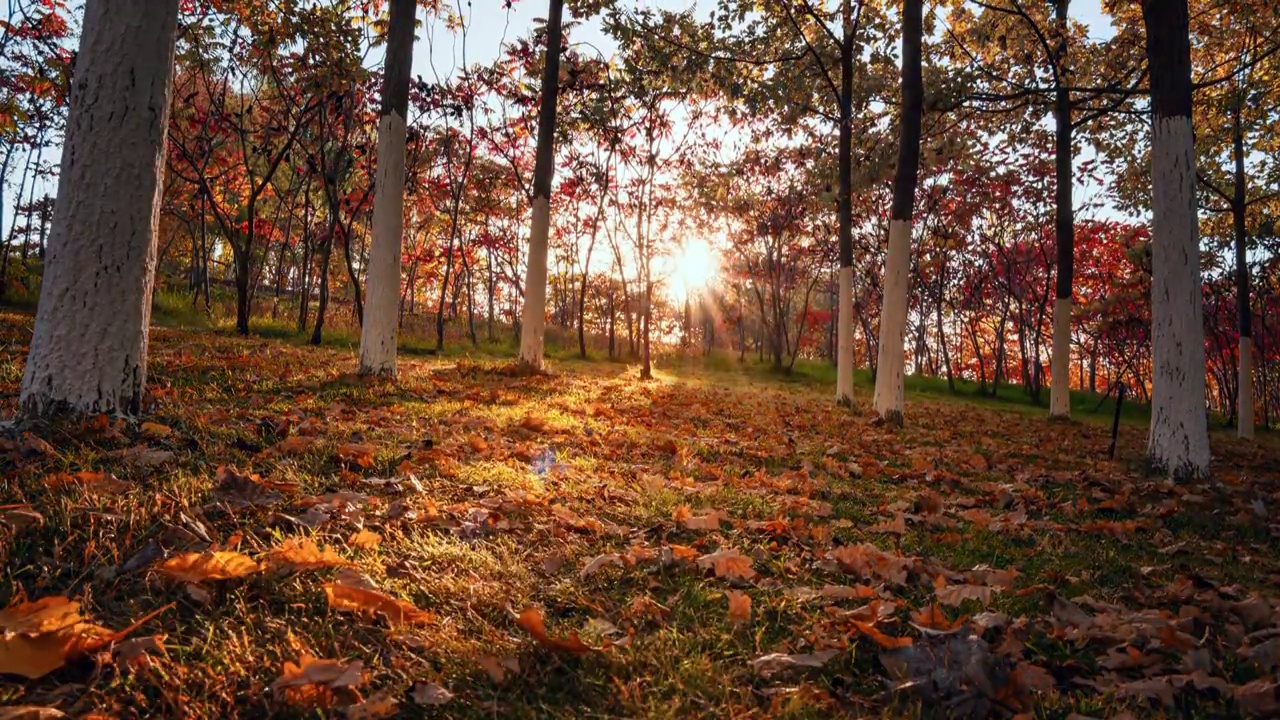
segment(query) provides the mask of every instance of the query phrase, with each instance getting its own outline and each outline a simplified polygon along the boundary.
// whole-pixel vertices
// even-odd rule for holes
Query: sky
[[[503,10],[498,0],[452,0],[468,21],[465,42],[446,28],[441,20],[428,20],[420,31],[414,59],[413,73],[429,80],[442,79],[453,75],[464,64],[487,63],[497,58],[503,43],[528,35],[535,22],[545,18],[547,7],[545,0],[516,0],[510,10]],[[1073,0],[1070,11],[1072,18],[1087,25],[1091,37],[1104,40],[1113,34],[1109,20],[1101,13],[1100,0]],[[615,47],[601,31],[597,20],[586,20],[573,30],[572,41],[590,43],[608,54]],[[683,10],[698,5],[697,0],[636,0],[636,6]],[[18,218],[14,212],[16,187],[6,187],[4,198],[4,230],[5,238]],[[1100,187],[1080,186],[1075,189],[1075,201],[1081,203],[1096,198],[1104,189]],[[61,150],[56,147],[45,154],[45,161],[55,161]],[[51,183],[48,188],[37,188],[37,195],[55,192]],[[1086,148],[1078,160],[1090,159],[1092,152]],[[6,183],[16,186],[19,178],[5,178]],[[701,7],[710,9],[712,1],[703,0]],[[566,13],[565,21],[575,20]]]

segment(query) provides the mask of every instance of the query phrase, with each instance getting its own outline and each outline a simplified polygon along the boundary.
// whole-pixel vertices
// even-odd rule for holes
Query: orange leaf
[[[389,596],[374,590],[338,583],[325,583],[324,588],[330,607],[336,610],[352,612],[368,615],[384,615],[391,625],[414,624],[425,624],[435,621],[434,614],[420,609],[409,603]]]
[[[362,529],[350,537],[347,542],[350,547],[360,549],[374,549],[381,543],[382,537],[377,533],[367,529]]]
[[[716,577],[724,577],[749,581],[755,578],[757,574],[752,567],[753,562],[750,557],[742,554],[735,549],[729,549],[701,556],[697,560],[698,566],[714,569]]]
[[[277,697],[285,697],[291,703],[302,706],[325,707],[332,704],[336,693],[354,697],[354,688],[362,682],[362,663],[359,659],[348,664],[338,660],[320,659],[303,653],[297,665],[287,660],[284,664],[282,675],[272,683],[271,689]]]
[[[240,578],[259,572],[262,568],[259,564],[247,556],[235,551],[220,551],[201,553],[186,553],[169,558],[158,565],[157,569],[176,580],[184,582],[197,583],[209,580],[222,580]]]
[[[909,646],[913,644],[912,638],[908,637],[897,637],[886,635],[870,623],[854,620],[853,624],[862,634],[869,638],[882,647],[888,649]]]
[[[297,572],[305,570],[348,565],[349,563],[330,548],[320,548],[312,539],[286,539],[281,545],[268,551],[265,557],[266,565],[273,570],[279,572]]]
[[[518,625],[526,631],[542,644],[553,649],[576,654],[582,654],[604,650],[604,648],[595,648],[582,641],[576,631],[571,631],[567,638],[562,639],[551,637],[547,632],[541,611],[532,607],[521,612],[516,621]]]
[[[954,621],[949,620],[940,606],[932,603],[930,606],[911,612],[911,620],[917,627],[941,632],[948,633],[962,626],[968,616],[964,616]]]
[[[733,590],[726,590],[725,595],[728,600],[728,615],[731,621],[734,625],[738,625],[748,622],[750,619],[752,603],[751,597],[744,592]]]
[[[367,443],[347,443],[338,446],[336,451],[338,459],[342,462],[362,468],[372,467],[375,463],[376,447]]]
[[[151,422],[143,422],[140,427],[141,434],[148,437],[161,438],[170,436],[173,432],[170,427],[159,423]]]
[[[130,484],[120,480],[110,473],[86,471],[80,471],[75,473],[59,473],[47,476],[44,480],[45,486],[52,490],[61,490],[69,486],[79,487],[88,491],[112,494],[123,493],[134,487]]]

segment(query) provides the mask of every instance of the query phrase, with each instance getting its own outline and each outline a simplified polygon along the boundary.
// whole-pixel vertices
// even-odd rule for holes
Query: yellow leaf
[[[362,529],[348,538],[348,546],[354,548],[368,550],[376,548],[381,543],[382,537],[377,533],[366,529]]]

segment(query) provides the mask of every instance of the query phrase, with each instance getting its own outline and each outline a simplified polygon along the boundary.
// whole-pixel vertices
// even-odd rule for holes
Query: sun
[[[670,289],[675,299],[681,299],[699,292],[708,287],[714,279],[718,270],[717,256],[712,247],[706,240],[694,238],[686,240],[673,256],[673,271]]]

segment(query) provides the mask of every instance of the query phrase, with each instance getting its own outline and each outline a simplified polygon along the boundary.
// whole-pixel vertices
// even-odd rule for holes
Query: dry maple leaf
[[[354,548],[367,550],[376,548],[382,542],[382,537],[377,533],[367,529],[361,529],[350,537],[347,541],[348,546]]]
[[[867,528],[867,532],[873,532],[902,535],[906,534],[907,530],[905,517],[903,513],[897,513],[893,520],[875,524]]]
[[[750,596],[743,592],[734,590],[728,590],[724,592],[728,602],[728,616],[730,620],[735,626],[740,625],[749,621],[751,613],[752,601]]]
[[[317,439],[312,436],[294,435],[283,440],[270,448],[269,451],[276,454],[288,454],[293,455],[306,453],[312,450],[317,443]]]
[[[194,552],[181,554],[162,561],[156,566],[159,571],[178,581],[196,583],[213,580],[223,580],[241,578],[257,573],[262,569],[259,564],[247,556],[235,551],[218,551],[201,553]]]
[[[167,657],[167,652],[163,644],[164,634],[131,639],[116,644],[112,650],[112,655],[117,669],[123,671],[149,667],[151,663],[151,657],[148,653],[155,653],[161,656]]]
[[[385,616],[391,625],[409,625],[430,623],[435,620],[434,614],[416,607],[410,603],[389,596],[375,590],[339,583],[327,583],[323,585],[330,607],[336,610],[351,612],[372,616],[380,615]]]
[[[0,675],[7,674],[18,675],[32,679],[41,677],[61,667],[69,661],[91,654],[123,638],[156,615],[172,606],[166,606],[146,616],[129,627],[117,632],[86,622],[79,612],[79,604],[64,597],[50,597],[31,602],[18,602],[0,612]]]
[[[876,577],[895,584],[905,583],[914,564],[913,559],[886,552],[872,545],[864,543],[856,546],[845,545],[834,548],[827,553],[827,557],[835,561],[846,571],[862,577]]]
[[[820,667],[840,653],[838,649],[829,649],[809,654],[794,654],[772,653],[751,660],[751,666],[756,673],[766,677],[785,669],[800,667]]]
[[[580,572],[580,578],[584,579],[590,575],[609,565],[625,566],[622,555],[615,553],[608,553],[596,557],[587,562]]]
[[[0,525],[7,526],[16,532],[29,527],[38,527],[44,525],[44,519],[43,515],[32,509],[29,504],[0,506]]]
[[[953,621],[948,619],[945,613],[939,605],[933,604],[928,607],[913,611],[910,616],[912,624],[923,631],[931,631],[946,634],[959,630],[967,620],[967,616],[963,616]]]
[[[727,549],[704,555],[697,559],[697,563],[700,567],[713,569],[717,577],[750,581],[759,575],[753,568],[753,559],[734,549]]]
[[[852,625],[863,635],[871,639],[878,645],[887,649],[891,649],[913,645],[913,639],[909,637],[898,637],[890,636],[882,632],[872,623],[854,620]]]
[[[382,691],[363,701],[345,708],[345,717],[349,720],[380,720],[394,716],[399,712],[399,701],[389,691]]]
[[[604,650],[607,646],[600,648],[593,647],[583,642],[576,631],[571,631],[567,637],[562,639],[550,636],[546,630],[544,618],[540,610],[530,607],[521,612],[516,620],[517,624],[543,645],[556,650],[577,654],[582,654]]]
[[[502,684],[507,677],[508,673],[518,673],[520,669],[519,659],[512,657],[501,658],[487,655],[477,656],[476,661],[495,683]]]
[[[410,694],[416,705],[431,706],[443,705],[451,701],[454,697],[453,693],[433,682],[417,682]]]
[[[0,708],[0,720],[58,720],[72,717],[55,708],[38,706],[25,705]]]
[[[173,430],[169,426],[154,422],[141,422],[140,429],[141,434],[148,437],[159,438],[167,437],[173,434]]]
[[[110,494],[121,494],[133,488],[132,484],[120,480],[110,473],[87,471],[79,471],[74,473],[58,473],[50,475],[44,478],[44,483],[50,490],[62,490],[68,487],[78,487],[86,491]]]
[[[822,597],[829,600],[858,599],[869,599],[877,597],[878,594],[875,589],[867,585],[860,584],[855,586],[832,585],[828,584],[823,587],[819,592]]]
[[[336,452],[339,461],[362,468],[372,467],[375,463],[376,447],[367,443],[345,443],[337,447]]]
[[[997,589],[987,586],[965,584],[949,585],[943,575],[938,575],[934,581],[935,592],[938,602],[943,604],[957,607],[967,600],[975,600],[985,607],[991,601],[992,595]]]
[[[726,514],[721,511],[712,511],[707,514],[702,516],[690,516],[683,521],[684,527],[691,530],[718,530]]]
[[[290,573],[314,569],[349,565],[350,563],[328,547],[320,548],[313,539],[302,538],[291,538],[285,540],[280,546],[270,549],[265,556],[265,565],[275,572]]]
[[[293,704],[306,707],[327,707],[333,704],[335,697],[351,699],[358,696],[353,689],[363,681],[361,660],[346,662],[328,659],[319,659],[303,653],[297,665],[287,660],[284,664],[282,675],[272,683],[271,690],[276,697],[283,697]]]
[[[676,544],[670,544],[663,549],[669,550],[673,559],[680,560],[693,560],[697,559],[699,555],[698,551],[693,548],[687,546]]]

